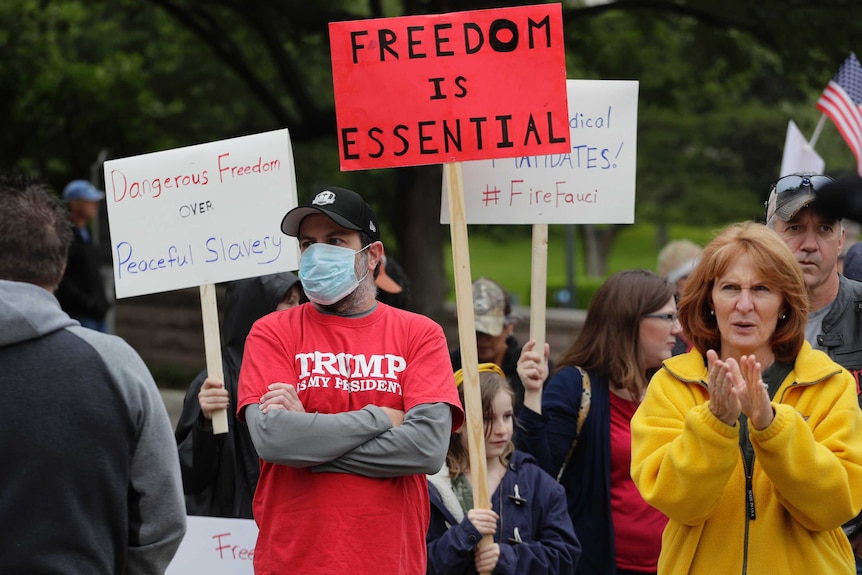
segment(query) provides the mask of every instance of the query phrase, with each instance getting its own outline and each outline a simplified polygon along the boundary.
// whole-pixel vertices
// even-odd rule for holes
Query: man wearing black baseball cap
[[[313,573],[325,563],[328,572],[422,574],[426,570],[425,532],[430,517],[425,474],[438,472],[446,457],[449,433],[464,422],[442,328],[426,317],[378,303],[373,273],[384,255],[377,218],[363,199],[353,191],[331,186],[318,190],[309,202],[288,212],[282,222],[282,232],[298,239],[302,254],[298,273],[309,303],[266,316],[256,323],[247,338],[239,384],[238,417],[246,422],[261,461],[261,474],[254,500],[254,515],[260,529],[253,559],[256,575],[281,573],[288,564],[292,573]]]

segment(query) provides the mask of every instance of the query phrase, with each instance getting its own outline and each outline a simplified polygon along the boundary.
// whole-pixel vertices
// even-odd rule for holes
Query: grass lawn
[[[515,233],[508,233],[503,226],[486,227],[479,229],[470,225],[469,231],[470,265],[473,278],[485,276],[498,281],[511,293],[516,304],[529,306],[531,266],[531,229],[527,226],[519,226]],[[612,249],[607,271],[609,275],[621,270],[639,268],[656,269],[657,256],[661,246],[657,245],[656,228],[653,224],[640,224],[626,225],[617,238]],[[551,295],[567,286],[566,250],[566,228],[561,225],[550,225],[549,230],[548,257],[548,306],[556,305]],[[575,289],[579,294],[579,307],[586,307],[586,302],[606,277],[586,277],[584,267],[583,248],[580,241],[576,241],[575,252]],[[718,229],[678,225],[668,229],[670,239],[689,239],[703,245],[709,242]],[[451,301],[455,300],[452,266],[451,246],[447,244],[446,253],[446,265],[447,281],[450,288],[447,299]]]

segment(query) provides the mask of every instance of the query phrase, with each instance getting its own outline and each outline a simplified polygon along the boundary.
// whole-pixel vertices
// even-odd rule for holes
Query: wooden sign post
[[[534,224],[532,238],[531,277],[530,320],[530,339],[536,342],[535,349],[539,354],[543,353],[545,343],[547,274],[548,224]]]
[[[460,348],[462,366],[468,446],[473,496],[474,502],[478,508],[490,509],[490,494],[487,487],[487,465],[485,453],[483,413],[478,371],[478,356],[475,332],[475,320],[472,299],[472,275],[470,269],[467,228],[463,202],[463,194],[456,192],[463,189],[461,167],[460,162],[444,164],[444,177],[455,192],[449,195],[449,203],[453,219],[450,229],[452,239],[453,265]],[[481,545],[493,542],[491,536],[484,536]]]
[[[200,292],[207,372],[208,377],[224,381],[217,303],[215,284],[205,284],[200,286]],[[212,417],[212,428],[214,434],[228,433],[228,419],[226,410],[217,410]]]

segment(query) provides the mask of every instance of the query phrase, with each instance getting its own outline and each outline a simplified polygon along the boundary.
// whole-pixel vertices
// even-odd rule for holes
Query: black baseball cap
[[[818,207],[824,215],[838,219],[845,218],[862,223],[862,178],[854,175],[841,178],[825,185],[820,189],[815,191]]]
[[[379,226],[376,217],[371,209],[361,196],[355,192],[341,187],[329,186],[320,189],[313,195],[312,199],[301,206],[291,209],[284,217],[281,224],[281,229],[283,233],[289,236],[297,237],[302,220],[307,216],[317,213],[324,214],[337,224],[345,228],[365,233],[374,241],[379,241],[380,237]]]

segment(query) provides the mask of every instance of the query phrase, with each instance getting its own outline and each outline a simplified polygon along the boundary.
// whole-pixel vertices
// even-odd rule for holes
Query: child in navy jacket
[[[479,369],[485,436],[488,490],[491,495],[491,510],[473,508],[466,432],[462,429],[452,434],[446,463],[439,473],[428,477],[431,508],[431,518],[426,540],[428,549],[428,574],[473,574],[483,572],[498,574],[573,574],[580,554],[580,547],[569,517],[563,488],[538,466],[533,456],[513,450],[512,438],[514,427],[513,405],[514,394],[502,370],[494,364],[480,364]],[[478,549],[478,544],[484,535],[493,535],[493,543]],[[460,370],[454,375],[459,386],[463,378]],[[463,403],[463,387],[459,392]]]

